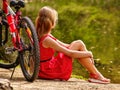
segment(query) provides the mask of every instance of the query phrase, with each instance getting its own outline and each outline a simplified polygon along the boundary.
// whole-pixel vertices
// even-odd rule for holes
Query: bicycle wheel
[[[20,22],[20,35],[24,50],[21,52],[20,53],[20,64],[23,74],[27,80],[27,81],[31,81],[31,82],[35,80],[37,78],[39,70],[39,65],[40,61],[39,59],[40,57],[38,40],[34,25],[33,24],[31,20],[27,17],[23,17]]]
[[[5,19],[2,21],[2,24],[0,24],[0,29],[1,35],[0,33],[1,37],[0,35],[1,39],[0,54],[0,67],[3,68],[7,69],[16,67],[19,63],[19,55],[18,51],[15,51],[13,47],[13,45],[11,41],[12,39],[10,33],[8,33],[8,28],[9,30],[7,22]]]

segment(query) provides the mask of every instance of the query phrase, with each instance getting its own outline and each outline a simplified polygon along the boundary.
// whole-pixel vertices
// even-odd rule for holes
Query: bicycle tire
[[[26,79],[26,80],[31,82],[35,80],[38,76],[39,69],[40,59],[39,60],[40,56],[39,47],[38,40],[36,32],[34,25],[31,20],[27,17],[23,17],[20,22],[21,26],[20,24],[20,34],[21,40],[23,44],[23,46],[27,47],[29,49],[26,49],[21,52],[20,53],[20,64],[23,74]],[[30,38],[32,38],[33,42],[32,42]],[[26,37],[27,36],[29,37]]]
[[[6,69],[8,69],[13,68],[19,65],[19,57],[17,57],[15,61],[16,62],[10,63],[5,64],[7,63],[0,63],[0,67]]]
[[[0,59],[1,57],[0,62],[0,68],[8,69],[16,67],[18,64],[19,66],[19,55],[18,51],[12,51],[8,54],[6,51],[7,48],[11,48],[12,50],[13,46],[11,40],[10,33],[8,33],[8,28],[9,30],[8,26],[9,27],[7,22],[8,21],[4,19],[3,21],[2,19],[2,24],[0,25],[2,25],[0,29],[1,33],[1,37],[2,35],[2,33],[4,37],[5,35],[4,39],[5,37],[5,40],[3,40],[3,44],[1,41],[0,52]],[[1,40],[3,38],[2,36]],[[3,31],[4,33],[1,32]]]

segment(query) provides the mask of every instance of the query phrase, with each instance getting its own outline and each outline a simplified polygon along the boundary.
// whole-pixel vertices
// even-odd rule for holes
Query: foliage
[[[30,3],[27,5],[26,12],[27,10],[26,15],[30,15],[34,21],[37,15],[40,8],[45,5],[50,6],[54,8],[58,11],[59,17],[58,23],[56,27],[53,31],[54,36],[61,40],[62,41],[68,43],[72,42],[74,40],[80,39],[84,41],[89,51],[90,50],[93,52],[97,68],[106,76],[110,78],[115,82],[118,82],[115,80],[119,80],[119,78],[114,77],[114,74],[116,74],[116,76],[120,76],[120,73],[118,72],[119,68],[116,68],[116,64],[119,63],[120,63],[119,59],[120,59],[119,53],[120,55],[120,36],[120,29],[119,31],[120,24],[119,26],[120,21],[119,10],[119,5],[113,4],[113,0],[109,0],[110,4],[109,2],[110,5],[108,5],[107,1],[102,0],[98,2],[96,1],[98,0],[71,0],[68,2],[67,0],[61,1],[63,0],[50,0],[52,1],[46,0],[47,1],[43,2],[37,3],[39,2]],[[86,73],[86,70],[82,68],[83,67],[79,65],[77,61],[74,61],[73,74],[88,76]],[[115,12],[113,13],[110,11],[114,9]],[[33,8],[32,9],[32,4],[35,7]],[[91,2],[91,3],[88,2],[92,1]],[[118,65],[119,66],[120,68],[120,65]],[[106,72],[107,69],[107,74]],[[80,73],[83,72],[85,73]]]

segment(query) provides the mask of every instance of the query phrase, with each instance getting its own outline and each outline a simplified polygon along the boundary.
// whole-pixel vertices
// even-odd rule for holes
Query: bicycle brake
[[[5,50],[5,54],[11,54],[15,51],[13,47],[6,47]]]

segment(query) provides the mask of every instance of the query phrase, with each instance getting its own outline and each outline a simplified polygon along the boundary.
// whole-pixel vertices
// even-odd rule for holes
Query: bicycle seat
[[[10,6],[15,8],[16,9],[20,9],[22,6],[22,8],[25,7],[25,2],[22,0],[17,0],[19,1],[13,0],[10,1]]]

